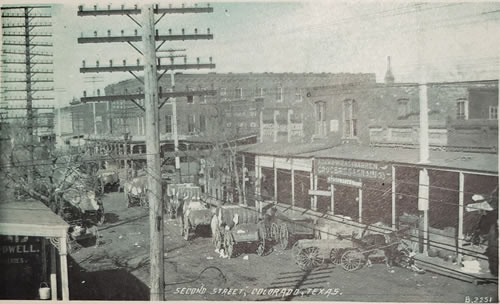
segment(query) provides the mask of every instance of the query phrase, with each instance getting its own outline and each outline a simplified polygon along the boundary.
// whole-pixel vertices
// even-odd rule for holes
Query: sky
[[[499,64],[500,2],[436,2],[378,1],[317,1],[277,2],[261,1],[257,2],[211,2],[214,13],[202,14],[167,15],[156,25],[160,33],[167,33],[170,27],[174,33],[180,33],[183,27],[187,33],[193,33],[195,27],[203,34],[208,27],[214,35],[214,40],[187,42],[168,42],[161,48],[187,48],[188,62],[195,62],[198,56],[202,62],[208,62],[208,57],[213,57],[217,73],[238,72],[288,72],[375,73],[378,81],[382,82],[387,66],[387,56],[391,56],[392,70],[397,82],[413,82],[423,79],[430,81],[448,81],[498,79],[500,74]],[[68,1],[63,3],[51,2],[52,26],[53,35],[55,106],[66,106],[72,99],[81,97],[84,89],[89,93],[98,89],[102,91],[107,84],[133,77],[127,73],[80,74],[79,70],[84,59],[89,67],[99,60],[101,65],[107,64],[111,58],[116,65],[125,59],[129,62],[134,62],[142,56],[126,43],[100,44],[78,44],[76,39],[82,35],[92,36],[96,29],[100,35],[107,35],[108,28],[114,34],[133,32],[137,25],[126,16],[96,17],[77,17],[77,2]],[[97,3],[100,8],[121,6],[132,7],[136,2],[126,1],[117,2],[109,1]],[[96,2],[85,1],[84,8],[92,8]],[[168,2],[157,1],[161,7],[168,7]],[[18,0],[3,3],[26,4]],[[180,6],[181,2],[172,1],[173,6]],[[33,0],[28,3],[48,4]],[[188,7],[194,3],[185,2]],[[207,5],[200,2],[199,6]]]

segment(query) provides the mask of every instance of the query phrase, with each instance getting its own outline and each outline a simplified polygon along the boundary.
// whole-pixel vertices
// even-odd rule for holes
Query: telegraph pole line
[[[25,74],[25,79],[21,78],[5,80],[1,82],[13,84],[22,83],[26,86],[23,88],[16,87],[8,89],[6,88],[3,93],[16,92],[24,92],[26,96],[10,97],[3,96],[4,101],[24,101],[26,104],[24,108],[26,111],[26,127],[27,133],[26,144],[30,162],[34,162],[35,139],[34,138],[34,122],[35,116],[33,102],[37,100],[53,100],[53,97],[42,96],[34,97],[37,92],[46,91],[53,91],[53,88],[44,88],[36,87],[36,83],[43,82],[53,82],[53,79],[41,79],[36,77],[37,74],[53,74],[52,70],[46,69],[33,69],[37,65],[45,64],[52,65],[53,61],[47,61],[33,60],[36,56],[42,56],[49,57],[53,55],[48,52],[39,52],[34,49],[38,47],[52,47],[52,43],[40,41],[38,37],[51,37],[51,33],[32,31],[40,27],[50,27],[53,25],[48,22],[32,22],[41,18],[51,18],[50,14],[31,13],[35,10],[52,8],[49,6],[14,6],[10,7],[2,7],[2,21],[3,37],[14,37],[18,40],[9,40],[3,39],[3,45],[2,54],[8,56],[24,56],[24,60],[6,58],[2,60],[4,74]],[[32,184],[34,167],[29,167],[27,177],[28,184]],[[22,70],[14,69],[5,69],[10,65],[23,65],[26,67]],[[6,110],[20,109],[21,107],[10,108]],[[18,28],[25,30],[23,31],[12,31]],[[24,51],[21,51],[20,47],[24,47]]]

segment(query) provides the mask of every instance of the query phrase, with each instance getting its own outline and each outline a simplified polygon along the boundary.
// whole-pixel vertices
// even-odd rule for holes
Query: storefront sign
[[[333,184],[339,184],[353,187],[360,188],[362,187],[362,182],[354,180],[330,176],[327,178],[327,182]]]
[[[345,177],[357,179],[366,179],[389,180],[392,176],[392,171],[389,165],[382,163],[352,160],[330,159],[317,159],[315,162],[315,171],[318,176],[337,177]]]
[[[33,259],[37,259],[38,255],[41,250],[41,245],[39,239],[35,238],[12,236],[2,237],[0,240],[0,264],[23,264],[33,262]]]
[[[319,190],[311,190],[313,189],[309,190],[309,195],[324,196],[329,196],[327,197],[331,196],[331,191]]]

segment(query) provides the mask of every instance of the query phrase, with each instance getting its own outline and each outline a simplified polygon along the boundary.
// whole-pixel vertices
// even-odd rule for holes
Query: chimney
[[[394,83],[395,79],[393,74],[392,72],[391,63],[391,59],[389,55],[387,58],[387,68],[384,80],[386,84],[390,84]]]

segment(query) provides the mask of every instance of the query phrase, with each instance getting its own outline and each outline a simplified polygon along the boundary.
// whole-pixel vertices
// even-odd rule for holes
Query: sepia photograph
[[[500,70],[500,2],[495,1],[265,0],[229,0],[209,2],[107,0],[3,0],[1,5],[0,125],[0,303],[16,301],[297,301],[301,302],[498,303],[498,208],[499,204],[498,117]]]

